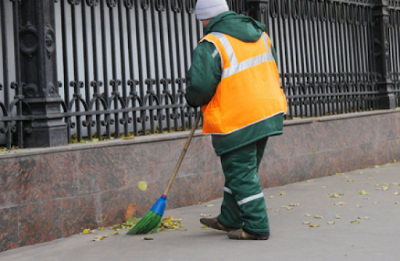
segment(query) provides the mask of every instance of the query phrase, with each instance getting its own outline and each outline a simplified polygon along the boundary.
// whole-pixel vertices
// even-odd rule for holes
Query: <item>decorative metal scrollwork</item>
[[[125,8],[130,9],[132,9],[134,6],[134,0],[124,0],[124,2]]]
[[[348,5],[345,12],[346,12],[347,16],[347,21],[349,24],[353,24],[354,23],[354,19],[353,8],[352,6]]]
[[[344,24],[346,20],[345,5],[342,3],[338,3],[338,17],[339,23]]]
[[[311,7],[310,10],[310,14],[311,20],[315,22],[316,20],[317,22],[318,14],[318,6],[316,2],[316,0],[312,0],[311,4],[310,2]]]
[[[288,19],[289,17],[289,5],[288,0],[280,0],[284,2],[282,2],[282,7],[281,12],[282,10],[282,16],[284,19]]]
[[[182,10],[182,1],[180,0],[171,0],[171,10],[176,13],[180,13]]]
[[[194,13],[195,10],[196,0],[186,0],[186,11],[191,14]]]
[[[150,0],[141,0],[141,8],[144,10],[149,10],[150,6]]]
[[[331,2],[328,2],[328,15],[330,22],[332,22],[333,23],[337,21],[337,12],[336,8],[335,3]]]
[[[87,5],[91,7],[94,7],[98,5],[99,1],[100,0],[86,0]]]
[[[115,0],[106,0],[107,5],[109,8],[113,8],[117,5],[117,1]]]
[[[327,7],[326,2],[322,2],[319,4],[318,2],[317,5],[319,5],[321,10],[320,12],[321,16],[320,14],[321,21],[326,22],[328,19],[328,9],[327,11],[328,5]]]
[[[293,18],[297,20],[300,19],[301,15],[300,5],[299,0],[293,0],[293,9],[292,7]]]
[[[270,3],[271,17],[276,18],[278,17],[279,12],[279,8],[277,0],[272,0]]]
[[[79,5],[81,2],[81,0],[68,0],[68,3],[72,5]]]

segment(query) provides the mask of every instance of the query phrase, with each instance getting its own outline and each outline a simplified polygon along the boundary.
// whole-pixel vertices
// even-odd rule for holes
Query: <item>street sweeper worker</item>
[[[258,171],[269,136],[283,134],[283,116],[287,110],[286,96],[280,86],[279,74],[276,63],[276,56],[270,40],[265,32],[265,25],[247,16],[237,14],[229,9],[225,0],[198,0],[195,11],[197,18],[202,21],[204,28],[204,37],[193,52],[191,67],[187,74],[186,98],[189,105],[202,108],[204,118],[203,123],[203,133],[211,134],[213,147],[220,158],[225,177],[224,194],[220,215],[215,218],[202,218],[199,222],[212,228],[229,232],[228,237],[232,239],[257,240],[265,240],[269,238],[270,231],[264,198],[258,175]]]

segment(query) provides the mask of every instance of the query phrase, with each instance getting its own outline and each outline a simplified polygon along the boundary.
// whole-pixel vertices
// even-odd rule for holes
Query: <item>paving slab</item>
[[[149,235],[154,240],[144,240],[143,235],[129,236],[122,232],[116,236],[110,235],[113,231],[107,228],[98,235],[109,235],[107,239],[97,242],[90,241],[97,235],[76,235],[46,243],[18,248],[0,253],[0,261],[59,261],[76,260],[99,261],[106,260],[153,261],[194,261],[217,260],[325,260],[379,260],[392,261],[400,259],[400,194],[400,163],[390,164],[316,179],[263,190],[267,204],[271,230],[270,240],[264,241],[238,241],[228,239],[225,232],[216,231],[212,229],[202,229],[199,220],[201,214],[210,214],[215,217],[219,212],[220,199],[189,207],[167,210],[164,216],[172,216],[182,219],[182,224],[188,231],[166,231]],[[309,222],[320,227],[313,228],[302,223]],[[360,195],[361,190],[371,194]],[[340,198],[331,197],[336,193]],[[290,204],[298,204],[288,209]],[[323,217],[316,220],[315,215]],[[359,217],[367,217],[370,219],[359,219]],[[332,226],[327,223],[336,222]],[[360,223],[350,223],[356,220]]]

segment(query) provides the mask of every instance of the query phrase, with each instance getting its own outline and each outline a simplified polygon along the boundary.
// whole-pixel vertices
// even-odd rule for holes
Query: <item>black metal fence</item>
[[[185,75],[190,65],[192,51],[203,34],[201,25],[194,16],[195,0],[60,0],[38,1],[0,0],[2,70],[0,80],[0,142],[10,148],[13,143],[21,147],[52,146],[70,143],[102,140],[123,137],[127,140],[133,136],[184,130],[191,127],[198,112],[187,106],[184,97],[186,84]],[[400,105],[400,45],[398,41],[400,30],[400,1],[286,0],[228,0],[229,7],[238,13],[250,15],[266,24],[268,32],[277,51],[282,86],[287,94],[289,109],[287,118],[318,116],[396,107]],[[387,18],[386,35],[380,32]]]

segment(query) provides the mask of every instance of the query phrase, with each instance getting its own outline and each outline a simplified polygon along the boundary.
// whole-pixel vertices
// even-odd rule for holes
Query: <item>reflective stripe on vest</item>
[[[280,114],[286,113],[287,107],[286,98],[280,85],[279,73],[271,50],[270,41],[264,32],[258,41],[249,43],[243,42],[231,36],[220,33],[210,33],[202,39],[214,44],[220,55],[221,59],[221,81],[217,88],[216,92],[209,104],[202,107],[204,114],[204,118],[203,133],[208,133],[216,135],[226,135]]]
[[[268,41],[264,33],[262,36],[267,52],[256,57],[247,60],[240,63],[238,63],[232,47],[227,38],[221,33],[211,33],[219,38],[225,49],[229,55],[230,63],[230,67],[222,71],[222,79],[223,79],[237,73],[250,68],[251,67],[258,65],[264,62],[275,61],[272,53],[268,45]]]

